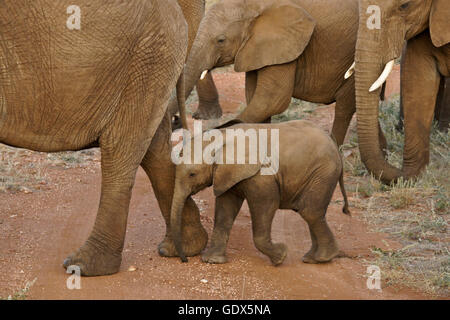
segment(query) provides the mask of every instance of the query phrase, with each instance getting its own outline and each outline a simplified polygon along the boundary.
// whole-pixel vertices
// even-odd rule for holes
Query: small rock
[[[208,280],[204,279],[201,279],[200,282],[204,284],[208,283]]]
[[[128,269],[129,272],[133,272],[137,270],[138,269],[134,266],[130,266]]]
[[[32,193],[33,191],[30,189],[26,187],[21,187],[20,189],[23,193],[28,194]]]

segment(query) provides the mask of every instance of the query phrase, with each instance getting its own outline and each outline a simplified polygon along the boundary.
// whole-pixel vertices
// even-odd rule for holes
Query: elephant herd
[[[83,246],[64,260],[64,266],[77,265],[86,277],[118,273],[121,262],[130,200],[137,170],[140,165],[149,177],[166,225],[166,234],[158,249],[163,257],[197,255],[206,247],[208,236],[200,221],[199,211],[189,192],[185,194],[179,209],[173,210],[176,176],[182,173],[171,160],[172,117],[178,110],[185,126],[184,101],[196,85],[200,104],[194,117],[200,119],[218,118],[222,114],[215,85],[210,71],[215,68],[233,64],[236,72],[245,72],[246,108],[225,127],[237,123],[241,126],[260,123],[269,126],[271,117],[287,109],[292,97],[316,103],[336,103],[332,133],[338,145],[343,143],[350,121],[356,111],[360,156],[369,171],[386,183],[394,182],[401,177],[415,178],[429,161],[429,136],[436,105],[449,105],[450,89],[445,82],[450,73],[450,1],[443,0],[220,0],[205,13],[205,0],[154,0],[110,1],[78,0],[80,28],[74,30],[67,27],[67,9],[74,1],[6,0],[0,3],[0,143],[43,152],[71,151],[100,147],[102,179],[100,204],[93,230]],[[285,206],[300,212],[309,224],[313,246],[303,261],[325,262],[336,256],[336,245],[324,219],[328,198],[342,175],[342,164],[336,151],[335,160],[322,185],[318,182],[303,192],[307,200]],[[403,167],[398,169],[387,162],[384,155],[386,141],[378,122],[378,110],[382,87],[397,58],[401,58],[401,97],[404,120],[405,141]],[[202,256],[206,262],[224,262],[225,239],[242,201],[239,192],[251,197],[252,192],[262,192],[265,188],[258,188],[261,178],[249,176],[243,179],[257,182],[242,184],[240,191],[223,193],[217,198],[216,219],[221,217],[228,229],[214,230],[212,248]],[[284,259],[285,247],[267,241],[267,228],[258,228],[252,213],[254,231],[262,235],[255,238],[255,245],[277,264]],[[179,239],[174,242],[170,219],[177,225]],[[266,203],[268,220],[278,207]],[[330,139],[320,138],[321,143],[337,150]],[[296,130],[300,132],[311,125],[302,122]],[[261,184],[273,189],[278,183],[265,182]],[[305,210],[305,203],[315,203],[316,207]],[[310,212],[323,212],[313,219]],[[261,201],[253,201],[257,212]],[[289,186],[299,188],[300,180]],[[326,201],[316,201],[319,193]]]

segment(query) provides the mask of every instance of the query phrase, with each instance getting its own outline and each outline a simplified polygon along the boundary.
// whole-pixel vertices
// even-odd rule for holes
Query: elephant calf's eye
[[[190,173],[189,175],[190,177],[194,177],[197,175],[194,173]]]

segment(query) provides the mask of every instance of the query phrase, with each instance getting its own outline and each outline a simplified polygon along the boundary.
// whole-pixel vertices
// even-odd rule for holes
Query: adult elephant
[[[350,122],[355,111],[354,86],[354,77],[344,80],[344,75],[353,62],[358,22],[358,1],[324,0],[222,0],[210,8],[201,24],[186,66],[186,87],[188,96],[203,71],[232,64],[237,72],[246,72],[246,93],[247,107],[236,119],[248,123],[257,123],[267,121],[274,115],[281,113],[288,108],[292,97],[312,102],[329,104],[336,101],[335,118],[332,131],[339,144],[343,142]]]
[[[449,0],[360,0],[359,11],[360,19],[355,59],[356,63],[356,94],[359,146],[363,162],[372,173],[386,183],[394,181],[400,177],[415,178],[429,161],[429,135],[440,84],[441,78],[450,76],[450,8]],[[402,170],[391,166],[384,158],[377,139],[378,131],[378,88],[386,79],[393,64],[393,60],[401,56],[404,40],[408,41],[402,64],[401,79],[401,93],[405,119],[405,143]],[[377,19],[380,26],[373,27]]]
[[[76,150],[99,146],[101,150],[102,187],[100,203],[94,227],[85,244],[65,260],[64,266],[78,265],[83,275],[90,276],[112,274],[119,270],[124,242],[131,191],[139,164],[143,167],[150,179],[164,217],[168,223],[174,185],[174,166],[170,159],[170,117],[166,111],[169,97],[182,70],[187,52],[187,33],[186,24],[179,6],[175,0],[135,0],[124,2],[79,0],[75,8],[69,0],[51,1],[5,0],[0,4],[0,142],[13,146],[44,152]],[[198,209],[192,199],[188,199],[183,231],[187,236],[186,248],[190,254],[198,254],[206,246],[207,236],[200,222]],[[173,243],[167,235],[159,248],[161,255],[176,255]],[[66,11],[75,13],[70,18]]]
[[[220,106],[218,92],[211,74],[209,74],[203,79],[198,81],[196,85],[197,93],[198,93],[199,105],[197,111],[192,115],[196,119],[214,119],[222,117],[222,111]],[[190,52],[192,45],[197,34],[200,23],[204,16],[205,8],[205,0],[178,0],[178,1],[182,7],[183,11],[189,26],[188,38],[189,38],[188,52]],[[174,96],[169,103],[169,112],[173,117],[179,110],[176,98]],[[189,95],[185,97],[187,99]]]

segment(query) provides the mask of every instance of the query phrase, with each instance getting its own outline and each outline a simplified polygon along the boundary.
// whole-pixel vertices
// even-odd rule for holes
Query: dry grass
[[[27,282],[23,288],[11,295],[5,298],[1,297],[0,296],[0,300],[25,300],[27,297],[28,293],[30,289],[34,284],[36,282],[37,278],[34,279],[34,280]]]
[[[296,120],[305,119],[317,108],[317,104],[307,102],[292,98],[291,104],[287,110],[281,114],[272,117],[272,122],[282,122],[290,120]]]
[[[373,230],[387,233],[402,244],[403,248],[399,250],[385,251],[378,248],[372,248],[377,260],[369,262],[378,264],[381,268],[385,285],[398,284],[417,289],[423,290],[433,295],[450,296],[450,252],[449,218],[450,172],[449,168],[450,154],[450,133],[441,133],[434,127],[431,136],[431,147],[430,164],[417,180],[413,181],[400,180],[395,184],[388,186],[382,184],[368,173],[361,161],[356,142],[357,138],[354,130],[350,132],[350,143],[343,147],[346,156],[345,171],[352,175],[347,178],[350,190],[356,193],[356,206],[362,209],[364,218]],[[383,104],[380,113],[380,119],[382,127],[388,141],[388,159],[390,163],[400,167],[402,159],[403,141],[403,133],[398,132],[394,127],[398,120],[399,100],[397,97]]]
[[[66,169],[83,166],[86,166],[88,161],[98,161],[99,157],[99,152],[93,149],[76,152],[67,152],[53,153],[49,154],[29,151],[24,149],[14,148],[0,144],[0,192],[8,192],[12,193],[19,192],[30,193],[47,188],[48,180],[48,170],[57,169]]]

